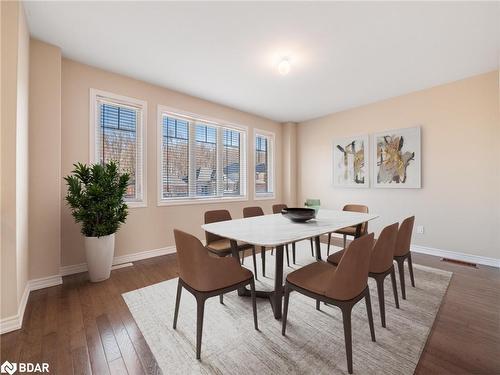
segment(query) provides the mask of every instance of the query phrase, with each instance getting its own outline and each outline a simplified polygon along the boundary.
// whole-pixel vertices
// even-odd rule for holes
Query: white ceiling
[[[220,2],[214,3],[170,2],[47,2],[25,2],[29,27],[34,37],[61,47],[64,56],[79,61],[279,121],[301,121],[497,69],[499,61],[500,29],[500,3],[457,2],[435,3],[285,2]],[[280,76],[275,65],[280,55],[290,55],[292,70],[288,76]]]

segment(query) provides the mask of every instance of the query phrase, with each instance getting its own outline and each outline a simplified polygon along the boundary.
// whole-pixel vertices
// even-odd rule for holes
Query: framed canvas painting
[[[362,136],[357,136],[341,138],[334,140],[333,145],[333,185],[336,187],[369,187],[369,138],[367,134]]]
[[[372,178],[374,187],[385,188],[421,188],[421,131],[420,127],[412,127],[381,132],[372,135],[372,141],[373,173]]]

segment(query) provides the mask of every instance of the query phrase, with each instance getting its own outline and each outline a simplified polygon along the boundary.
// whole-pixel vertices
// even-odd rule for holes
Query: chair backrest
[[[362,213],[368,213],[369,211],[367,206],[363,205],[352,204],[348,204],[343,207],[343,211],[357,212]],[[364,222],[361,227],[361,235],[364,235],[368,233],[368,222]]]
[[[207,250],[199,240],[194,236],[180,230],[174,229],[174,234],[177,253],[177,258],[179,266],[179,275],[182,280],[192,287],[198,290],[203,290],[207,283],[210,283],[207,267],[209,254]]]
[[[393,260],[396,243],[398,232],[398,222],[393,224],[385,227],[381,232],[373,248],[371,256],[371,261],[369,271],[373,273],[381,273],[386,271],[391,268],[393,264]]]
[[[401,224],[399,229],[397,238],[395,251],[394,255],[399,256],[406,255],[410,250],[411,239],[414,223],[415,218],[416,217],[412,216],[405,219]]]
[[[205,224],[223,221],[227,221],[232,220],[231,214],[226,210],[214,210],[210,211],[206,211],[204,216],[204,220]],[[225,239],[213,233],[205,232],[206,243],[209,244],[215,241]]]
[[[272,206],[272,210],[274,214],[282,213],[281,212],[282,210],[286,208],[288,208],[286,204],[275,204]]]
[[[368,275],[370,263],[371,253],[374,241],[374,234],[371,233],[353,240],[345,251],[326,288],[326,295],[331,298],[341,300],[350,300],[357,296],[367,287]]]
[[[262,216],[265,214],[264,213],[261,207],[257,206],[253,206],[251,207],[247,207],[243,208],[243,217],[246,218],[254,217],[258,216]]]

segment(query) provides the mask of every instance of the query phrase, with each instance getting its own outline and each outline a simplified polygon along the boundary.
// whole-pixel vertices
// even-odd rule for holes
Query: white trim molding
[[[411,249],[413,252],[436,256],[439,257],[452,259],[462,261],[478,264],[499,268],[500,268],[500,259],[486,257],[445,250],[412,244]]]
[[[0,320],[0,334],[6,333],[20,329],[22,325],[25,310],[30,292],[41,289],[63,284],[62,276],[70,275],[87,271],[87,263],[82,263],[74,265],[64,266],[60,268],[60,274],[47,277],[29,280],[26,285],[21,299],[19,305],[17,314]],[[175,246],[169,246],[167,247],[114,257],[112,270],[130,266],[132,266],[131,262],[174,253],[176,252]]]
[[[29,283],[30,291],[33,291],[50,287],[60,285],[62,284],[62,279],[61,275],[55,275],[53,276],[52,276],[30,280]]]
[[[21,328],[26,307],[30,292],[33,291],[62,284],[62,279],[60,275],[51,276],[37,279],[29,280],[26,284],[21,300],[19,304],[17,314],[0,320],[0,334],[2,334],[17,330]]]
[[[167,247],[151,250],[134,253],[120,256],[115,256],[113,260],[113,266],[120,266],[124,264],[155,257],[175,253],[176,251],[175,246],[167,246]],[[80,263],[80,264],[64,266],[60,267],[60,272],[61,276],[65,276],[78,273],[87,272],[87,263]],[[114,267],[112,269],[122,268],[120,267]]]

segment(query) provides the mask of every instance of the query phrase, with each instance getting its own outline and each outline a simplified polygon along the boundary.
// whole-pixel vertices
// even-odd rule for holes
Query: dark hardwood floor
[[[157,363],[122,298],[122,293],[178,276],[176,255],[169,255],[136,262],[134,266],[115,270],[109,280],[95,284],[88,283],[86,273],[65,277],[63,285],[33,292],[30,295],[25,314],[22,329],[1,336],[1,362],[7,360],[17,362],[50,362],[50,374],[155,374],[160,373]],[[500,374],[500,270],[481,266],[477,269],[464,266],[441,262],[438,258],[414,253],[414,263],[449,270],[455,272],[416,370],[415,374]]]

